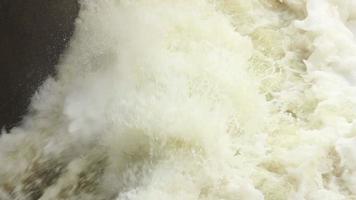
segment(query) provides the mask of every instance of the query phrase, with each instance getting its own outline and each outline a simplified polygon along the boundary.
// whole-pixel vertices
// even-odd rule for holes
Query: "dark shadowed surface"
[[[55,67],[61,53],[65,48],[73,32],[74,27],[73,23],[78,14],[79,6],[76,0],[0,0],[0,128],[5,127],[8,129],[18,124],[25,113],[30,102],[30,99],[36,90],[47,77],[55,74]]]

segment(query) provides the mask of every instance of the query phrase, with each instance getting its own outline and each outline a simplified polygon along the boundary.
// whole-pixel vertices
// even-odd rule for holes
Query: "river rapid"
[[[76,29],[68,48],[57,67],[58,77],[48,79],[33,97],[29,113],[21,125],[0,136],[0,200],[7,200],[245,200],[356,200],[356,39],[356,0],[106,0],[81,0],[81,10],[76,21]]]

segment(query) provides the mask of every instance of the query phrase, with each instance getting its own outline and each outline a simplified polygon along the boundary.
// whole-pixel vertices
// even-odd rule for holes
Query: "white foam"
[[[354,70],[356,46],[353,33],[348,27],[354,18],[353,1],[314,0],[281,2],[249,0],[217,1],[109,0],[95,1],[83,0],[74,36],[58,67],[58,78],[48,80],[33,99],[31,109],[22,126],[12,129],[10,135],[2,135],[0,139],[0,199],[130,199],[243,199],[250,200],[271,199],[350,199],[356,192],[354,179],[355,139],[356,100]]]

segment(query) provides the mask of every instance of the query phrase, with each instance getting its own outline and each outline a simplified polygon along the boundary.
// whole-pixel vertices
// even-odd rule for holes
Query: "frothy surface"
[[[283,1],[265,0],[190,0],[83,0],[74,36],[69,49],[58,66],[59,78],[47,80],[33,100],[30,113],[22,126],[12,129],[10,135],[3,134],[0,139],[0,199],[52,199],[181,200],[214,200],[218,199],[233,200],[281,200],[285,199],[330,200],[352,199],[356,193],[356,91],[355,83],[356,45],[354,36],[356,13],[354,0],[287,0]]]

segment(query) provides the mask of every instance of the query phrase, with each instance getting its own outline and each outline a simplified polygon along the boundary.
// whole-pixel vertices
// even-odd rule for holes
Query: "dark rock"
[[[74,21],[78,14],[79,6],[77,0],[0,0],[0,126],[9,129],[19,123],[26,112],[32,96],[37,89],[46,78],[50,75],[55,75],[55,66],[59,59],[60,54],[65,48],[74,30]]]

